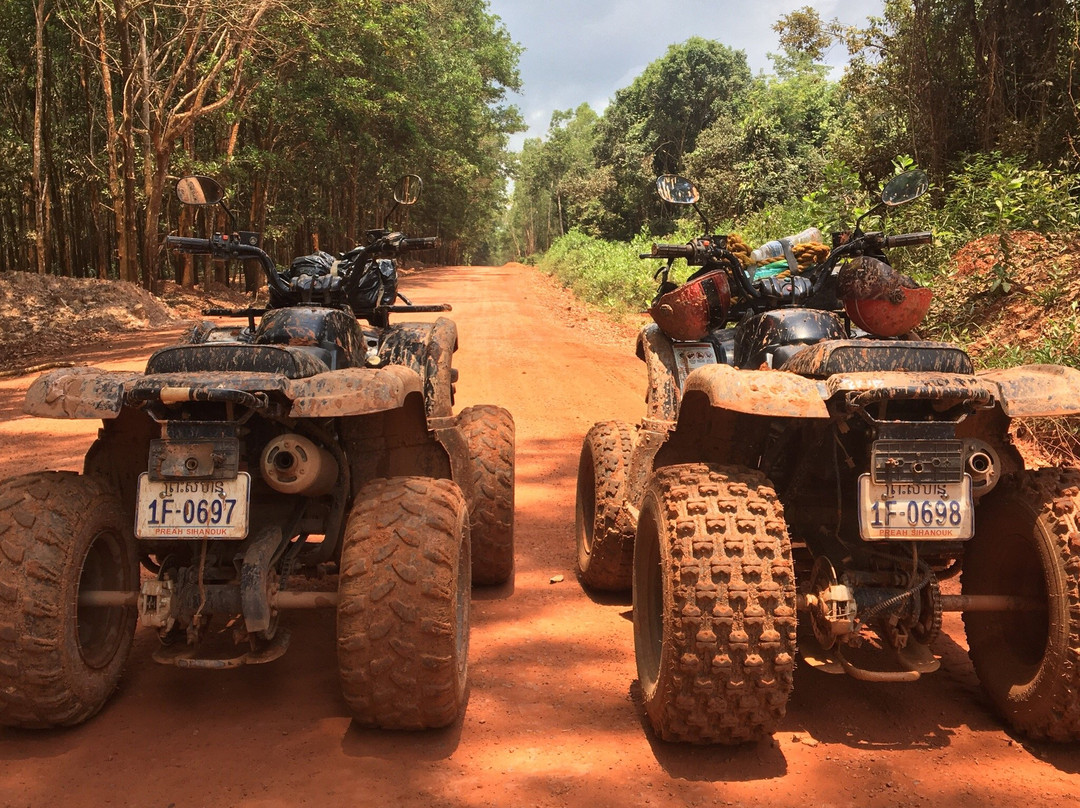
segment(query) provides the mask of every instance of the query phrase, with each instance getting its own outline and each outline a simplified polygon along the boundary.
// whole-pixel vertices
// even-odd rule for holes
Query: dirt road
[[[76,730],[40,732],[0,731],[0,806],[455,806],[554,806],[731,805],[900,806],[1075,805],[1080,797],[1080,745],[1031,744],[1009,737],[982,698],[967,658],[960,619],[949,615],[936,650],[943,658],[942,670],[911,685],[871,685],[798,667],[788,716],[772,740],[742,748],[690,748],[658,742],[646,728],[636,689],[629,602],[588,597],[574,577],[574,484],[580,440],[593,421],[615,417],[633,421],[643,413],[644,367],[633,356],[632,328],[619,328],[583,313],[529,268],[441,269],[407,277],[401,287],[416,302],[452,301],[461,339],[458,407],[491,402],[510,408],[517,422],[517,570],[515,584],[474,595],[468,709],[462,721],[447,730],[417,734],[358,730],[350,725],[335,675],[333,613],[290,615],[294,639],[288,654],[272,664],[225,672],[182,671],[153,664],[154,634],[141,629],[121,689],[100,715]],[[77,468],[97,423],[40,421],[20,416],[21,394],[29,379],[0,380],[0,477],[45,468]],[[90,359],[113,368],[138,367],[156,341],[136,336],[106,347]]]

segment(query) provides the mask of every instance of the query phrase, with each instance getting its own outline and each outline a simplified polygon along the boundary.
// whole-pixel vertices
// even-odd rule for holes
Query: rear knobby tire
[[[1080,740],[1080,473],[1075,470],[1045,469],[1025,472],[1003,479],[980,507],[976,519],[976,534],[966,547],[963,563],[962,590],[965,595],[1007,595],[1034,599],[1046,605],[1037,611],[989,612],[966,612],[963,616],[972,662],[982,685],[994,705],[1013,729],[1027,736],[1064,741]]]
[[[579,573],[582,583],[590,589],[605,591],[624,591],[632,588],[634,538],[633,525],[623,511],[624,490],[633,444],[631,426],[619,421],[595,423],[585,437],[579,460],[576,503],[576,535]]]
[[[115,690],[131,648],[137,615],[135,607],[78,607],[80,590],[136,591],[139,585],[138,562],[130,517],[111,488],[103,481],[69,472],[48,472],[15,477],[0,484],[0,725],[33,728],[78,725],[98,712]]]
[[[468,503],[470,521],[473,583],[483,585],[503,584],[512,576],[514,568],[514,492],[515,470],[515,430],[513,418],[507,410],[490,404],[465,408],[456,418],[468,445],[472,478],[472,493]]]
[[[739,467],[693,464],[664,468],[654,473],[647,484],[635,542],[633,622],[638,673],[646,712],[660,738],[671,741],[735,744],[756,740],[773,732],[784,715],[792,687],[796,644],[796,594],[791,550],[782,508],[768,479],[759,472]]]
[[[465,704],[469,629],[470,563],[467,511],[461,490],[452,481],[418,477],[402,477],[371,481],[358,492],[346,526],[340,565],[337,634],[339,671],[344,698],[357,724],[388,729],[421,729],[447,726],[455,721]]]

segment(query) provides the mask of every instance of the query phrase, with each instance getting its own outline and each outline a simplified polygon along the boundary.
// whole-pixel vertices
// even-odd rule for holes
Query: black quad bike
[[[1080,470],[1063,468],[1026,469],[1008,434],[1012,418],[1080,414],[1080,371],[1044,364],[975,373],[969,355],[954,345],[920,340],[911,330],[925,313],[928,293],[891,270],[883,249],[929,242],[930,233],[887,236],[857,226],[803,271],[796,270],[796,245],[783,241],[788,277],[752,275],[727,235],[707,235],[685,244],[656,244],[648,257],[667,258],[651,324],[640,332],[636,351],[648,368],[647,414],[635,427],[614,420],[595,424],[581,451],[577,492],[577,535],[580,578],[587,587],[603,590],[633,589],[633,624],[638,673],[647,717],[662,739],[698,743],[741,743],[772,733],[786,712],[798,652],[809,666],[871,682],[910,682],[940,667],[931,649],[947,611],[962,611],[973,666],[991,701],[1013,729],[1032,738],[1080,740]],[[911,171],[890,181],[882,195],[886,206],[907,203],[926,190],[926,174]],[[656,183],[664,200],[697,206],[698,190],[686,179],[666,175]],[[666,281],[675,258],[699,268],[682,287]],[[959,573],[961,594],[943,594],[939,583]]]
[[[503,583],[513,571],[514,423],[506,409],[482,405],[452,414],[456,328],[450,319],[388,325],[389,313],[449,310],[449,306],[395,305],[397,274],[377,261],[436,243],[383,229],[322,271],[301,265],[281,275],[254,233],[215,234],[209,239],[168,237],[168,245],[180,251],[261,262],[270,286],[271,307],[216,313],[247,317],[247,326],[198,325],[183,342],[155,351],[142,374],[89,368],[57,370],[39,377],[26,394],[25,412],[41,417],[102,419],[99,436],[85,456],[83,473],[44,472],[15,477],[0,484],[0,724],[23,727],[73,726],[98,712],[115,689],[129,652],[137,620],[159,633],[156,661],[185,668],[218,669],[271,661],[286,651],[290,635],[279,615],[289,609],[336,608],[338,669],[346,706],[358,724],[388,728],[433,728],[455,722],[465,703],[471,583]],[[222,188],[206,177],[180,179],[176,194],[186,205],[221,204]],[[412,205],[419,194],[418,177],[407,177],[394,199]]]

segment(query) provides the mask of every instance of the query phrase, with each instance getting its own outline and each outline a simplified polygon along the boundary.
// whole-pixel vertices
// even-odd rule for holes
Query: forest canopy
[[[410,228],[443,239],[443,260],[459,261],[483,254],[505,197],[507,137],[522,127],[517,110],[505,102],[505,91],[518,89],[518,47],[484,0],[426,0],[408,3],[373,0],[5,0],[0,11],[0,267],[78,276],[117,277],[150,286],[173,273],[162,246],[165,232],[188,232],[194,225],[187,212],[177,210],[169,192],[177,175],[207,173],[222,181],[241,220],[266,235],[266,244],[279,261],[319,247],[342,250],[354,245],[364,229],[381,225],[394,178],[408,171],[425,178],[424,204],[410,211]],[[176,278],[190,285],[195,279],[188,262]]]

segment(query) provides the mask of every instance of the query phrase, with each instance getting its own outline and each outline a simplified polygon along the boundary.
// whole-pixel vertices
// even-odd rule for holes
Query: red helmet
[[[659,297],[649,310],[649,314],[665,334],[676,340],[689,341],[701,339],[713,328],[720,326],[723,322],[731,303],[730,285],[724,270],[716,270],[694,278],[678,288]]]
[[[894,303],[887,299],[859,299],[855,297],[848,297],[843,300],[846,313],[855,325],[870,334],[886,337],[893,337],[906,334],[920,324],[927,313],[932,297],[932,291],[924,286],[916,288],[901,288],[902,295],[899,302]]]

